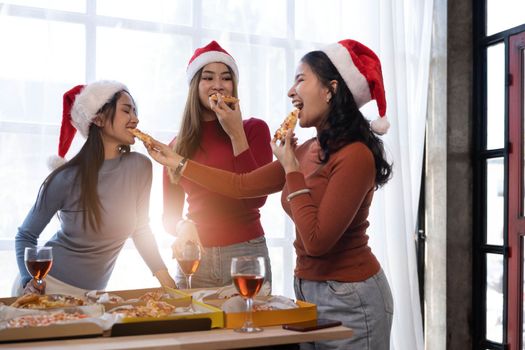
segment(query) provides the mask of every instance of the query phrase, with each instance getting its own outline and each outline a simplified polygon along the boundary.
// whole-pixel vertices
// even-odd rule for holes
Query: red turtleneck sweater
[[[166,230],[174,235],[176,223],[180,220],[183,210],[185,195],[187,195],[188,211],[188,218],[195,221],[202,244],[207,247],[231,245],[256,238],[264,234],[260,221],[259,208],[266,202],[266,197],[247,199],[235,199],[211,191],[182,177],[179,184],[172,184],[164,170],[163,182],[164,204],[163,220]],[[234,157],[230,139],[223,130],[218,120],[202,122],[202,135],[200,147],[191,159],[202,164],[236,173],[246,173],[272,161],[272,153],[270,145],[270,133],[267,124],[259,119],[251,118],[243,121],[243,125],[249,145],[249,149]]]

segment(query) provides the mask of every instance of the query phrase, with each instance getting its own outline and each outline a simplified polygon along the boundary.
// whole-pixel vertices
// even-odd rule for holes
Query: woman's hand
[[[164,269],[155,272],[155,276],[163,287],[167,287],[175,289],[177,288],[176,282],[174,280],[169,274],[168,270]]]
[[[280,162],[284,169],[286,173],[288,173],[296,171],[300,171],[300,166],[298,161],[295,155],[295,151],[297,144],[297,139],[292,131],[287,133],[284,139],[284,142],[282,141],[277,144],[277,139],[273,138],[271,142],[271,146],[273,153]]]
[[[231,138],[235,138],[244,133],[241,111],[240,112],[239,102],[229,105],[225,103],[221,94],[217,94],[217,102],[209,98],[209,102],[211,110],[215,113],[223,129]]]
[[[194,242],[200,246],[202,251],[202,245],[199,238],[196,226],[194,222],[190,220],[181,220],[177,223],[176,230],[176,234],[177,238],[172,245],[172,250],[174,259],[177,253],[181,253],[183,249],[186,242],[190,241]]]
[[[36,281],[32,278],[26,285],[23,290],[23,294],[38,294],[42,295],[45,294],[46,284],[45,280],[43,280],[41,285],[37,285]]]
[[[183,158],[172,150],[169,146],[158,141],[154,139],[151,140],[151,145],[144,143],[144,147],[145,146],[149,154],[154,160],[163,165],[171,168],[175,169]]]

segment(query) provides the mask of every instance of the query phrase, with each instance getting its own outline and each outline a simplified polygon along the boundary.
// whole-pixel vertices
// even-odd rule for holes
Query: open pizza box
[[[85,298],[92,304],[75,307],[53,308],[42,310],[16,308],[9,306],[18,298],[4,298],[0,301],[4,305],[0,305],[0,342],[20,341],[42,339],[69,338],[93,336],[112,336],[174,332],[200,330],[223,327],[224,321],[222,310],[192,300],[191,296],[174,289],[158,289],[148,289],[126,290],[103,292],[94,292],[95,298]],[[148,293],[162,293],[162,301],[183,312],[176,312],[164,317],[128,317],[118,314],[113,314],[106,312],[113,308],[129,304],[133,306],[140,305],[146,305],[146,301],[138,299]],[[8,323],[14,319],[18,320],[22,316],[32,315],[31,320],[44,318],[37,315],[51,315],[62,312],[71,313],[78,311],[82,313],[90,312],[83,319],[71,321],[65,321],[49,325],[39,325],[27,324],[23,327],[15,328],[8,327]],[[118,297],[119,302],[113,303],[101,303],[96,299],[106,293],[112,297]],[[136,301],[129,303],[119,301],[134,300]]]
[[[213,306],[192,300],[192,296],[175,289],[165,287],[163,290],[165,296],[160,300],[176,308],[175,312],[167,316],[155,317],[141,316],[123,317],[119,318],[118,323],[124,324],[129,323],[135,323],[159,321],[182,320],[211,319],[210,328],[222,328],[224,325],[224,319],[222,310]],[[108,291],[108,295],[115,295],[124,299],[124,302],[110,303],[103,303],[106,313],[116,309],[125,309],[128,305],[135,306],[144,306],[148,301],[138,299],[150,292],[156,293],[159,289],[139,289],[135,290]],[[128,326],[129,329],[135,326]]]
[[[101,318],[104,314],[104,310],[102,305],[95,305],[61,308],[57,308],[48,310],[20,309],[5,305],[0,305],[0,342],[27,341],[31,340],[44,339],[76,338],[83,337],[93,337],[102,336],[104,331],[103,322]],[[51,320],[64,319],[67,315],[72,316],[66,321],[59,321],[53,324],[47,324]],[[76,318],[75,315],[82,315],[81,318]]]
[[[272,326],[313,320],[317,319],[317,305],[297,300],[295,303],[298,307],[297,308],[280,310],[255,310],[252,314],[253,322],[256,327]],[[246,316],[246,312],[224,312],[224,327],[232,329],[242,327],[245,321]],[[206,299],[204,302],[209,305],[214,306],[220,309],[225,300],[226,299]],[[261,301],[268,297],[256,297],[256,300]]]
[[[252,315],[255,326],[270,326],[307,321],[313,320],[317,318],[317,308],[315,304],[301,301],[295,301],[285,297],[280,296],[270,295],[270,285],[264,285],[254,301],[255,309]],[[198,300],[205,304],[210,305],[223,310],[224,314],[224,328],[240,328],[244,323],[246,315],[245,311],[245,303],[237,294],[234,285],[217,288],[208,288],[185,290],[181,291],[190,294],[193,298]],[[272,305],[283,304],[283,300],[294,308],[278,309],[265,309],[265,306]],[[244,310],[239,312],[231,312],[232,301],[237,304],[232,310],[239,309]],[[235,298],[238,300],[231,300]]]

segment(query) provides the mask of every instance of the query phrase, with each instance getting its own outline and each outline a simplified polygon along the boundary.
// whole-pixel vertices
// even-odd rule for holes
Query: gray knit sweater
[[[61,224],[60,230],[44,245],[53,247],[53,264],[49,274],[62,281],[77,287],[91,290],[96,289],[100,290],[105,288],[112,272],[118,255],[128,237],[132,238],[139,252],[151,271],[155,272],[165,267],[149,225],[149,203],[152,178],[152,162],[142,154],[132,152],[104,162],[99,174],[98,185],[98,194],[103,207],[100,232],[94,232],[88,224],[83,229],[82,209],[79,204],[79,186],[75,181],[76,168],[70,168],[61,172],[50,182],[46,197],[39,196],[23,223],[19,228],[15,240],[17,261],[23,284],[27,283],[31,278],[24,265],[24,247],[35,246],[39,236],[52,217],[57,213]]]

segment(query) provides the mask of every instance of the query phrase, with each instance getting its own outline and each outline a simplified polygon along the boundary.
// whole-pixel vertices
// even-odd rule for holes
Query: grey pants
[[[324,349],[384,350],[390,348],[390,336],[393,314],[393,301],[390,288],[384,272],[380,270],[377,274],[364,281],[351,283],[332,281],[312,281],[295,278],[294,284],[295,292],[297,299],[317,304],[318,318],[323,318],[339,320],[346,326],[353,330],[353,336],[349,339],[300,344],[302,349]]]
[[[231,274],[231,261],[232,257],[245,256],[249,255],[254,256],[261,256],[265,258],[266,272],[265,281],[269,281],[271,286],[271,268],[268,249],[266,243],[265,237],[263,236],[255,239],[240,243],[222,247],[205,247],[202,253],[202,259],[198,269],[192,277],[191,284],[192,288],[218,287],[228,285],[232,283]],[[176,281],[178,288],[186,289],[186,283],[184,275],[181,270],[177,267]]]

